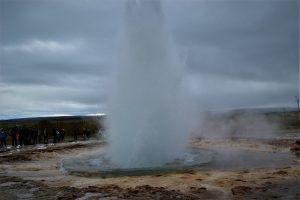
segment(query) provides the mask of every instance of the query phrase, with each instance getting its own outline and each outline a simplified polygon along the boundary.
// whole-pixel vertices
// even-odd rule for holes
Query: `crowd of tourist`
[[[34,145],[40,143],[42,143],[47,144],[51,142],[49,137],[51,137],[53,143],[59,143],[65,140],[66,133],[65,129],[61,128],[62,129],[53,129],[50,131],[51,135],[49,134],[49,130],[45,128],[43,129],[21,127],[14,126],[14,127],[8,130],[7,131],[2,128],[0,128],[0,148],[6,148],[7,146],[7,138],[10,137],[11,141],[11,146],[14,147],[22,147],[26,145]],[[74,128],[73,134],[74,140],[77,141],[78,137],[79,134],[82,133],[84,139],[89,139],[91,131],[87,129],[82,130],[84,131],[79,131],[75,129]]]

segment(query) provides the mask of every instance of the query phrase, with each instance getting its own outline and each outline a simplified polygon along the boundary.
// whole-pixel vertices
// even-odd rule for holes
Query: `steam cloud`
[[[205,138],[209,137],[216,138],[216,137],[221,138],[233,138],[237,137],[250,138],[271,138],[275,136],[279,129],[279,124],[274,120],[268,119],[265,115],[256,113],[251,113],[249,110],[248,113],[235,114],[231,113],[224,113],[204,114],[198,125],[193,133],[194,136],[200,136]]]

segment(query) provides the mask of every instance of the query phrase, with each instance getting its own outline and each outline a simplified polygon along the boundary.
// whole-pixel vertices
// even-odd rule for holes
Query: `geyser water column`
[[[113,80],[109,105],[108,119],[109,123],[110,153],[112,163],[121,168],[133,168],[161,166],[182,156],[187,139],[185,121],[185,113],[183,107],[184,96],[182,92],[181,85],[182,69],[177,56],[169,34],[166,28],[161,3],[156,0],[144,0],[142,1],[127,1],[125,4],[124,21],[122,30],[120,35],[119,50],[117,58],[117,63],[113,75]]]

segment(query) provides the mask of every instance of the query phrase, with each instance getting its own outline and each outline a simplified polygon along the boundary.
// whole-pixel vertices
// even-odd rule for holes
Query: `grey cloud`
[[[233,78],[240,78],[279,81],[284,78],[295,81],[297,78],[299,52],[298,47],[299,30],[298,1],[203,1],[193,1],[193,3],[186,5],[187,9],[193,10],[192,14],[188,15],[184,12],[185,6],[179,6],[182,4],[177,4],[177,12],[179,16],[173,18],[176,22],[180,21],[183,26],[173,26],[177,29],[173,32],[177,38],[189,53],[188,64],[192,71],[209,72],[214,73],[218,71]]]
[[[123,1],[113,0],[102,0],[78,1],[68,0],[61,1],[33,0],[28,1],[10,0],[0,0],[0,117],[46,115],[61,113],[68,114],[83,114],[99,112],[105,112],[109,82],[109,77],[116,58],[115,50],[122,21],[122,11]],[[216,109],[240,107],[281,106],[294,106],[294,97],[299,91],[299,1],[295,0],[236,1],[232,0],[225,1],[195,0],[164,0],[163,4],[167,22],[175,44],[181,56],[185,58],[186,68],[186,73],[183,78],[197,106],[207,109]]]
[[[44,40],[55,38],[67,39],[87,36],[96,38],[101,37],[105,37],[110,38],[114,35],[116,27],[111,23],[118,19],[118,10],[119,4],[115,1],[103,0],[105,1],[72,1],[68,0],[60,1],[56,0],[52,1],[41,0],[43,1],[35,0],[27,1],[22,2],[18,0],[2,0],[0,3],[1,19],[2,39],[1,43],[18,43],[28,39],[37,38]]]
[[[35,83],[40,84],[47,84],[54,85],[66,83],[67,78],[78,77],[79,81],[84,74],[87,81],[91,77],[97,76],[100,78],[108,73],[110,63],[104,56],[98,56],[85,47],[75,51],[72,47],[68,54],[68,49],[58,46],[57,48],[53,47],[55,52],[48,52],[48,47],[47,46],[35,49],[28,45],[29,47],[22,45],[14,46],[7,50],[4,47],[1,52],[1,79],[7,83],[16,83],[31,84]]]
[[[87,87],[84,89],[76,87],[59,87],[43,86],[35,85],[30,87],[19,85],[16,87],[12,86],[8,86],[5,90],[5,96],[2,96],[2,103],[5,107],[5,109],[8,113],[6,114],[15,114],[25,112],[33,112],[31,115],[35,113],[47,113],[54,114],[58,113],[73,114],[102,112],[103,111],[102,107],[105,102],[105,96],[101,90],[96,91],[95,88],[91,88]],[[1,95],[4,90],[0,89]]]

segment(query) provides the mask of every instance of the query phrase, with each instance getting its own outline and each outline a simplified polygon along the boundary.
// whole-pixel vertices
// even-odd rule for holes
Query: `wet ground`
[[[289,138],[283,137],[270,139],[240,138],[196,138],[191,141],[192,148],[199,148],[217,152],[213,162],[209,165],[180,172],[164,173],[155,173],[151,175],[137,176],[124,176],[106,177],[88,173],[79,175],[71,174],[63,168],[62,161],[66,159],[81,157],[96,151],[101,152],[107,144],[103,141],[85,141],[73,143],[66,143],[55,145],[40,145],[17,149],[11,149],[0,153],[0,199],[120,199],[300,199],[300,178],[299,160],[300,142],[297,137]]]

